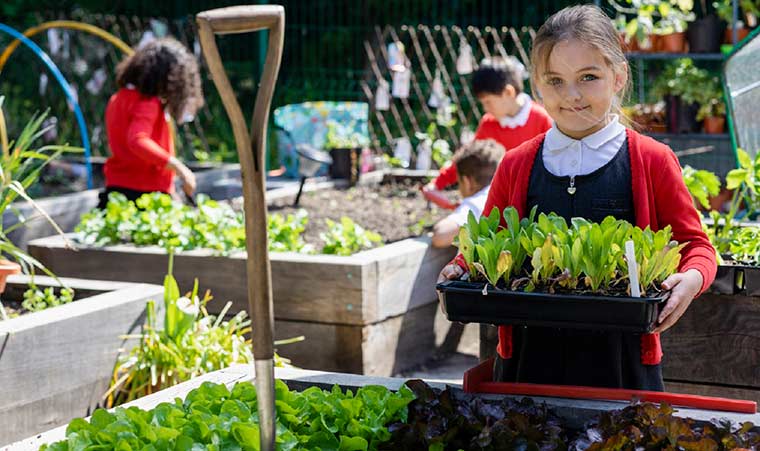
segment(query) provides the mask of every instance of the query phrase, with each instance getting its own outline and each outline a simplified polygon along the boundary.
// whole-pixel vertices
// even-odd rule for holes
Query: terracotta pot
[[[686,32],[678,32],[659,36],[659,42],[660,46],[658,50],[663,52],[670,53],[681,53],[685,52],[686,36]]]
[[[737,43],[740,42],[749,35],[751,29],[745,28],[737,29]],[[731,27],[727,27],[724,33],[724,43],[729,44],[733,44],[733,32]]]
[[[19,274],[21,271],[21,266],[18,264],[5,259],[0,259],[0,293],[4,292],[6,285],[6,281],[8,276],[14,274]]]
[[[713,117],[715,116],[709,116],[704,118],[703,124],[703,128],[705,133],[710,134],[720,134],[724,132],[725,126],[725,117],[723,116]]]
[[[624,52],[636,52],[640,51],[637,39],[636,40],[635,36],[628,40],[625,32],[619,34],[620,42],[622,48]]]
[[[658,52],[661,44],[661,35],[651,34],[648,37],[648,47],[646,44],[643,46],[639,44],[640,51],[649,53]]]

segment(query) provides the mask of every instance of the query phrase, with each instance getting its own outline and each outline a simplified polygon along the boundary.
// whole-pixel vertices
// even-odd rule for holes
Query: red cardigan
[[[134,89],[122,88],[110,98],[106,111],[106,128],[111,155],[105,163],[104,172],[107,187],[117,187],[146,192],[158,191],[168,193],[174,190],[174,172],[166,168],[169,158],[174,155],[174,149],[169,120],[158,97],[145,97]]]
[[[536,102],[532,102],[530,114],[525,125],[513,128],[502,127],[497,119],[488,113],[484,115],[476,131],[475,140],[493,139],[504,146],[505,150],[516,148],[524,142],[551,129],[552,121],[543,107]],[[457,183],[457,167],[449,162],[441,170],[434,182],[436,189],[440,190]]]
[[[715,250],[701,227],[701,222],[690,195],[682,179],[681,168],[675,155],[668,146],[628,129],[627,133],[630,159],[633,200],[637,227],[650,227],[655,231],[669,224],[673,233],[673,239],[681,243],[688,242],[681,252],[680,273],[689,269],[697,269],[703,275],[703,284],[700,293],[707,289],[713,282],[717,269]],[[528,184],[534,161],[546,134],[542,134],[506,154],[495,174],[483,212],[485,216],[496,206],[502,211],[509,206],[515,207],[522,218],[526,215]],[[642,363],[652,365],[660,363],[662,356],[659,334],[644,334],[642,338]],[[499,344],[497,351],[502,358],[510,358],[512,354],[512,326],[499,326]],[[506,226],[502,217],[502,226]]]

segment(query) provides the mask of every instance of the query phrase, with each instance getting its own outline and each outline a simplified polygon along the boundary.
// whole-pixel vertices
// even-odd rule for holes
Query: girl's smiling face
[[[627,65],[613,69],[597,49],[581,41],[572,39],[558,42],[553,48],[545,65],[538,68],[536,84],[545,108],[560,130],[569,137],[580,139],[602,129],[609,121],[612,103],[618,93],[627,85]]]

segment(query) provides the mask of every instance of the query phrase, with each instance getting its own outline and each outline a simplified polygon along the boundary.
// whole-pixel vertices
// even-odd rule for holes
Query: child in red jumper
[[[160,39],[149,43],[120,63],[117,69],[117,84],[119,89],[110,99],[106,109],[106,128],[111,155],[106,162],[104,167],[106,190],[100,200],[100,208],[105,208],[109,192],[120,192],[132,201],[145,193],[154,192],[173,193],[175,172],[183,182],[183,190],[190,197],[195,189],[195,176],[175,155],[172,132],[169,119],[170,114],[178,123],[190,119],[203,103],[198,65],[194,56],[187,51],[182,44],[173,39]]]
[[[473,75],[472,82],[473,92],[481,104],[485,112],[476,131],[475,140],[493,139],[507,150],[514,148],[526,141],[551,128],[551,119],[543,108],[532,100],[523,90],[522,70],[514,61],[495,58],[483,62]],[[425,187],[425,191],[443,190],[457,182],[456,166],[449,162],[440,170],[438,177]]]
[[[667,146],[624,127],[613,112],[618,107],[618,97],[628,87],[628,66],[615,29],[606,15],[594,5],[567,7],[549,18],[536,35],[531,53],[533,82],[555,124],[552,129],[507,153],[496,172],[483,213],[512,206],[523,216],[535,205],[541,213],[555,212],[569,221],[571,217],[583,217],[597,222],[609,215],[655,230],[671,225],[674,240],[685,244],[678,273],[670,275],[661,286],[672,293],[658,318],[659,323],[653,334],[612,333],[595,331],[576,331],[552,328],[501,326],[494,373],[495,380],[656,390],[663,390],[659,333],[668,329],[681,317],[694,298],[710,286],[716,274],[715,251],[701,228],[700,220],[681,176],[681,169],[675,155]],[[441,271],[440,280],[459,278],[465,271],[456,261]]]

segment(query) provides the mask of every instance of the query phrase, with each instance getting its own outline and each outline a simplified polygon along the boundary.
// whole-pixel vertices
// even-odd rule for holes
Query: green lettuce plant
[[[374,232],[365,229],[348,217],[343,216],[338,223],[327,218],[326,221],[329,230],[319,235],[325,244],[322,250],[322,254],[330,254],[346,256],[353,254],[362,250],[370,249],[382,242],[382,236]]]

